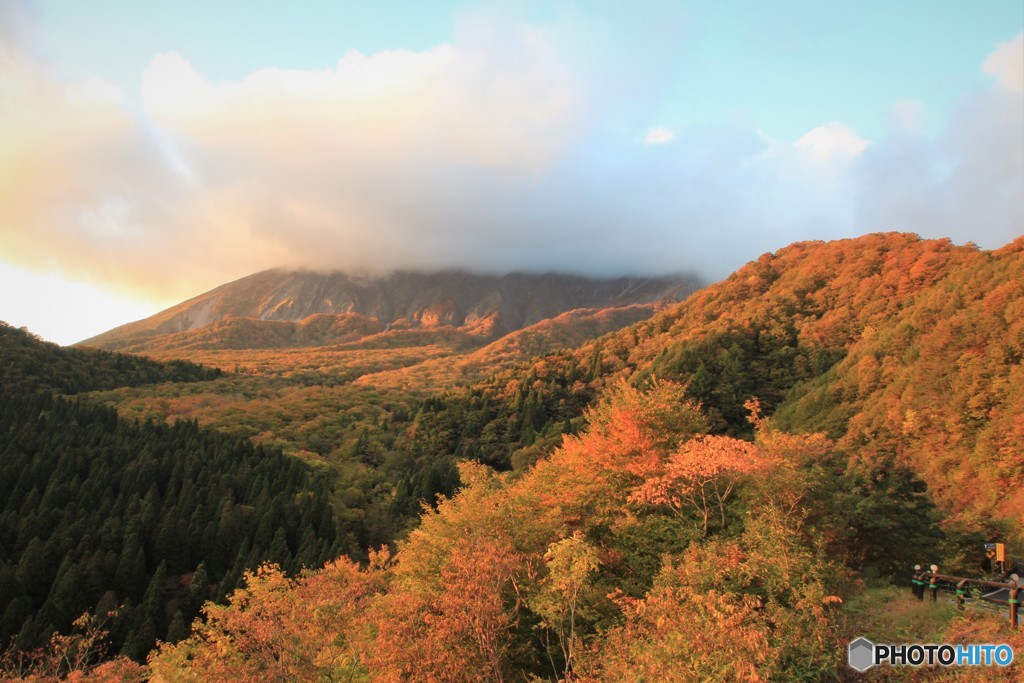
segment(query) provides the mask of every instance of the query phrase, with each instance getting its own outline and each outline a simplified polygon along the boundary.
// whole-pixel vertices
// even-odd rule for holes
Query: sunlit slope
[[[748,264],[722,282],[704,289],[659,315],[540,365],[547,377],[566,373],[569,367],[600,365],[595,383],[600,386],[612,377],[625,376],[639,384],[655,376],[688,382],[690,395],[702,401],[716,430],[731,433],[748,431],[743,402],[755,395],[787,430],[828,432],[845,447],[868,458],[894,457],[919,471],[941,503],[954,511],[1013,516],[1024,510],[1024,398],[1024,255],[1024,237],[994,252],[891,232],[842,241],[797,243]]]
[[[127,324],[81,343],[92,347],[146,351],[168,348],[256,348],[317,345],[345,341],[390,329],[432,329],[450,327],[487,341],[577,308],[600,308],[680,300],[696,288],[694,278],[628,278],[598,279],[552,273],[540,274],[512,273],[501,277],[454,271],[431,273],[396,272],[382,277],[303,271],[272,270],[258,273],[219,287],[139,322]]]
[[[954,511],[1020,518],[1024,510],[1024,246],[1024,238],[993,252],[970,252],[950,260],[932,286],[904,304],[898,314],[881,324],[865,325],[849,346],[848,355],[827,375],[797,391],[779,411],[780,424],[795,428],[828,430],[841,437],[839,444],[870,459],[891,455],[913,467],[927,481],[934,495]]]

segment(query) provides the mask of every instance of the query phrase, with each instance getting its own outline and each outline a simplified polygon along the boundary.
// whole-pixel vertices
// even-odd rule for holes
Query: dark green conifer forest
[[[330,504],[330,476],[280,452],[199,427],[194,421],[179,421],[171,425],[121,419],[115,410],[63,395],[93,389],[162,381],[200,381],[220,373],[184,362],[166,365],[126,355],[57,348],[7,326],[0,329],[3,382],[0,386],[0,594],[0,640],[22,649],[43,645],[54,631],[67,631],[78,616],[87,611],[108,622],[116,650],[142,661],[157,639],[173,641],[184,637],[203,602],[228,594],[239,582],[244,571],[270,558],[293,571],[316,566],[349,549],[337,534]]]

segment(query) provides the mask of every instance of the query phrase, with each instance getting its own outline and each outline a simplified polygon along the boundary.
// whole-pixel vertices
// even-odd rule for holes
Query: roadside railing
[[[917,594],[918,599],[923,599],[923,590],[930,590],[932,602],[936,601],[939,588],[938,582],[942,581],[956,585],[957,608],[963,610],[965,607],[967,587],[973,585],[991,588],[996,591],[1007,590],[1007,597],[1005,602],[1009,607],[1009,616],[1012,627],[1017,628],[1020,602],[1020,593],[1024,588],[1015,581],[1002,582],[947,575],[931,572],[922,572],[912,576],[915,581],[921,582],[921,593]],[[1002,597],[996,598],[990,594],[986,596],[981,596],[981,599],[998,604],[1004,603]]]

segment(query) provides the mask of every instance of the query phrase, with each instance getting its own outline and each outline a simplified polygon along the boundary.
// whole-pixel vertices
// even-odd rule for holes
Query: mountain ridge
[[[383,277],[299,270],[271,269],[220,286],[137,322],[125,324],[77,344],[111,350],[147,351],[154,339],[194,332],[219,323],[240,319],[268,323],[304,323],[319,317],[321,326],[361,329],[368,333],[397,329],[456,328],[487,341],[579,308],[608,308],[682,300],[701,285],[694,277],[625,277],[602,279],[555,273],[510,273],[502,276],[478,275],[462,271],[427,273],[397,271]],[[305,341],[317,345],[330,342],[310,338]],[[187,337],[179,343],[193,343]]]

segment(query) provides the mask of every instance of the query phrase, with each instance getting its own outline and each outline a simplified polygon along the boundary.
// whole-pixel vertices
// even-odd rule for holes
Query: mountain
[[[699,286],[695,279],[686,277],[593,279],[573,275],[513,273],[502,276],[480,275],[456,271],[433,273],[398,272],[376,277],[277,269],[261,272],[221,286],[146,319],[119,327],[84,341],[80,345],[112,350],[140,351],[199,348],[270,348],[341,343],[392,329],[454,329],[482,340],[493,340],[509,333],[578,308],[611,308],[683,299]]]
[[[978,577],[983,539],[1020,544],[1024,431],[1024,237],[994,252],[894,232],[832,242],[804,242],[762,256],[727,278],[650,318],[574,348],[563,348],[462,388],[428,398],[415,411],[364,431],[350,453],[364,463],[414,463],[415,476],[386,491],[374,509],[396,510],[428,496],[440,462],[459,460],[460,489],[422,512],[418,527],[363,568],[343,561],[291,581],[271,567],[187,640],[162,648],[148,662],[156,677],[267,675],[303,680],[347,674],[367,680],[400,680],[410,674],[440,680],[841,680],[849,677],[846,646],[857,637],[1008,643],[1024,648],[1024,638],[988,610],[949,611],[915,601],[905,587],[910,566],[936,562],[945,574]],[[951,680],[950,672],[935,667],[918,672],[921,680]],[[873,586],[881,576],[894,577],[899,589]],[[335,616],[329,626],[310,627],[322,613]],[[297,641],[316,656],[295,657]],[[239,624],[257,636],[242,643]]]
[[[467,353],[425,360],[411,367],[393,368],[361,375],[356,381],[361,386],[378,388],[408,386],[437,389],[487,377],[558,349],[571,348],[649,318],[669,303],[654,303],[595,309],[575,309],[512,332],[480,348]]]
[[[1020,545],[1024,493],[1024,237],[994,251],[890,232],[831,242],[799,242],[750,262],[725,279],[647,317],[651,303],[571,310],[488,341],[464,312],[442,321],[413,307],[390,324],[370,311],[322,312],[294,321],[236,317],[167,336],[143,328],[136,341],[226,368],[234,361],[240,369],[204,382],[164,382],[91,393],[82,398],[118,408],[117,424],[132,415],[171,421],[183,417],[273,446],[332,476],[333,535],[301,537],[261,521],[248,551],[218,553],[227,577],[287,549],[280,566],[290,572],[316,550],[347,549],[351,557],[291,579],[271,565],[249,575],[228,606],[211,606],[191,637],[162,647],[148,662],[157,678],[211,680],[272,675],[289,681],[324,677],[396,680],[413,671],[442,680],[545,677],[618,681],[638,674],[663,681],[684,670],[702,679],[837,680],[844,670],[846,642],[870,631],[845,626],[860,615],[897,613],[949,641],[1011,642],[1024,648],[1019,634],[993,631],[998,620],[983,614],[942,622],[943,614],[890,610],[908,591],[879,593],[866,579],[888,576],[904,582],[907,566],[935,562],[949,575],[977,576],[982,539]],[[31,579],[47,560],[26,531],[11,535],[28,500],[61,501],[78,488],[79,462],[61,465],[73,483],[54,487],[17,475],[22,497],[0,517],[20,551],[0,584],[21,586],[46,614],[47,587]],[[50,437],[47,425],[86,425],[87,419],[30,406],[29,417],[10,411],[13,434],[32,423],[32,445]],[[271,474],[247,484],[244,464],[231,486],[253,496],[278,490]],[[58,570],[51,588],[53,604],[73,593],[81,578]],[[152,578],[135,617],[143,626],[160,582]],[[214,541],[234,527],[221,515],[201,535]],[[250,343],[266,332],[264,350],[216,348],[211,345]],[[5,620],[16,627],[30,612],[22,600]],[[316,348],[293,345],[349,335],[356,339]],[[238,499],[233,509],[250,516],[268,507]],[[142,512],[166,493],[158,485],[138,503]],[[211,347],[169,347],[179,336]],[[230,509],[211,501],[206,512]]]
[[[316,424],[318,438],[331,434],[329,444],[308,450],[303,433],[290,434],[284,445],[289,452],[313,450],[335,457],[358,450],[369,461],[402,447],[402,430],[415,426],[417,444],[436,433],[438,451],[474,458],[502,469],[528,464],[549,451],[565,433],[580,429],[585,408],[620,378],[639,386],[658,378],[686,383],[688,396],[700,401],[714,432],[742,437],[751,433],[744,402],[757,396],[763,412],[789,431],[826,433],[848,451],[875,463],[890,459],[918,472],[941,507],[965,519],[1015,518],[1024,510],[1024,470],[1020,456],[1024,344],[1024,237],[994,251],[899,232],[828,242],[798,242],[746,264],[729,277],[644,320],[582,343],[566,334],[567,344],[536,344],[534,334],[558,329],[557,317],[456,357],[442,349],[429,358],[418,350],[419,359],[397,356],[392,363],[362,361],[345,377],[352,385],[329,396],[338,403],[333,415],[375,388],[389,389],[388,404],[378,400],[371,415],[383,426],[366,425],[350,410],[324,424],[313,422],[309,412],[324,390],[269,394],[275,420],[263,419],[267,407],[255,404],[232,384],[207,401],[194,396],[162,408],[153,391],[124,392],[106,399],[137,414],[161,418],[184,417],[234,428],[244,419],[249,433],[281,438],[275,424]],[[403,419],[395,410],[398,389],[450,387],[468,385],[424,409],[406,400]],[[418,445],[410,460],[433,457],[430,447]],[[516,354],[522,351],[547,354],[533,361]]]
[[[690,381],[690,393],[734,426],[745,425],[744,400],[756,395],[780,427],[788,431],[828,433],[846,451],[867,462],[905,464],[919,474],[942,509],[967,519],[1019,519],[1024,506],[1024,462],[1020,445],[1024,432],[1024,315],[1024,236],[995,251],[891,232],[847,240],[795,244],[752,262],[715,287],[706,289],[672,311],[634,327],[639,342],[629,355],[639,374]]]
[[[992,252],[897,232],[828,242],[799,242],[750,262],[722,281],[644,320],[587,342],[571,336],[552,319],[469,352],[416,348],[416,358],[396,354],[393,361],[377,360],[386,339],[369,337],[374,347],[336,372],[352,385],[329,395],[335,409],[325,425],[309,414],[327,392],[316,388],[268,393],[267,406],[255,404],[232,383],[208,400],[191,396],[163,407],[154,391],[123,392],[105,399],[136,414],[161,418],[185,417],[274,440],[282,437],[278,424],[315,425],[318,439],[331,435],[328,443],[311,450],[297,427],[282,444],[290,452],[313,450],[334,457],[361,449],[366,460],[382,459],[415,415],[417,440],[436,432],[443,452],[472,457],[502,469],[531,462],[550,450],[563,434],[581,428],[583,409],[619,378],[640,386],[656,378],[686,383],[688,395],[700,401],[716,433],[750,435],[744,401],[757,396],[764,412],[790,431],[823,431],[847,450],[877,461],[892,458],[919,473],[938,502],[955,515],[1010,519],[1024,510],[1024,471],[1020,459],[1024,342],[1024,237]],[[396,389],[425,391],[466,384],[427,411],[406,400],[403,420],[395,414]],[[388,402],[365,412],[383,425],[363,428],[362,417],[344,408],[376,388],[388,389]],[[555,331],[568,342],[537,344],[534,334]],[[215,362],[219,367],[246,366],[245,357]],[[533,361],[516,354],[523,350],[547,355]],[[411,459],[433,457],[424,446]],[[280,362],[296,363],[296,358],[280,353]],[[263,417],[273,405],[274,420]],[[327,384],[321,374],[310,382]]]
[[[847,452],[870,463],[898,462],[919,474],[942,509],[981,528],[990,519],[1019,519],[1024,507],[1024,461],[1020,445],[1024,431],[1024,236],[993,252],[898,232],[845,240],[793,244],[746,264],[732,275],[647,320],[572,349],[563,350],[470,387],[434,414],[440,424],[450,415],[474,427],[446,444],[453,452],[472,452],[485,462],[508,468],[516,451],[558,436],[604,390],[622,378],[637,386],[664,379],[685,383],[689,397],[700,401],[714,432],[744,436],[753,432],[744,403],[755,396],[780,427],[793,432],[824,432]],[[485,416],[464,414],[474,405],[486,405]]]

